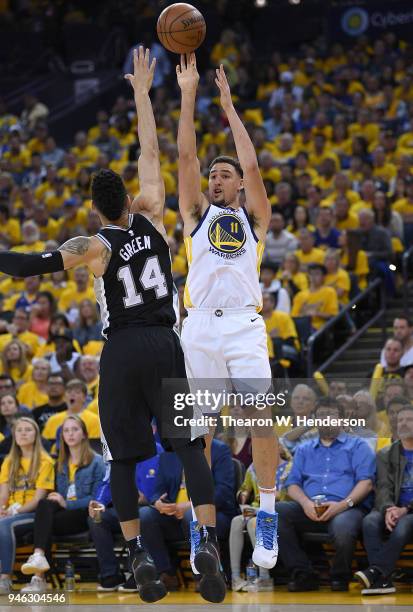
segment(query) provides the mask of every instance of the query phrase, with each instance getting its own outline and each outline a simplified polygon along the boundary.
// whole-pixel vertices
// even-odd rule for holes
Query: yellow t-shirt
[[[23,343],[28,347],[30,352],[32,356],[34,356],[41,344],[40,338],[34,333],[29,331],[25,331],[17,335],[17,339]],[[0,335],[0,352],[4,351],[4,348],[9,342],[13,340],[12,334],[8,333]]]
[[[367,276],[369,272],[369,267],[367,255],[365,251],[359,250],[357,254],[355,268],[353,272],[358,278],[358,284],[360,289],[365,289],[367,286]],[[340,258],[340,265],[347,269],[349,260],[347,252],[343,252]]]
[[[269,335],[273,330],[277,330],[278,335],[281,339],[285,340],[289,338],[293,338],[298,340],[297,332],[293,321],[291,317],[287,313],[280,311],[274,310],[270,317],[264,320],[267,332]]]
[[[315,247],[308,253],[304,253],[301,249],[296,251],[295,250],[295,254],[298,258],[300,262],[301,266],[307,267],[309,264],[313,263],[324,264],[325,251],[319,248]]]
[[[182,479],[178,493],[175,502],[177,504],[184,503],[189,501],[186,485],[184,473],[182,471]]]
[[[51,440],[55,440],[56,438],[57,431],[64,421],[70,415],[68,411],[64,411],[51,416],[47,421],[43,430],[42,434],[45,439]],[[84,409],[78,416],[80,417],[85,424],[87,429],[89,438],[100,438],[100,429],[99,418],[92,411]]]
[[[45,205],[50,212],[54,212],[62,207],[65,201],[71,198],[71,193],[69,189],[65,188],[60,196],[55,191],[45,197]]]
[[[346,230],[351,230],[358,229],[359,225],[359,221],[358,217],[355,213],[351,212],[349,212],[347,218],[341,221],[336,220],[335,226],[337,230],[341,231]]]
[[[373,176],[381,179],[384,181],[389,182],[397,176],[397,169],[395,165],[390,163],[386,163],[379,167],[373,167]]]
[[[84,167],[93,166],[98,158],[100,154],[99,150],[96,146],[92,145],[88,145],[82,149],[75,147],[72,148],[72,153],[77,157],[79,167]]]
[[[12,245],[18,245],[21,241],[21,231],[19,221],[16,219],[8,219],[4,224],[0,224],[0,233],[6,234],[9,238]]]
[[[79,292],[76,287],[73,289],[69,288],[63,292],[59,301],[59,310],[66,311],[70,308],[73,302],[79,305],[82,300],[87,299],[92,301],[94,304],[96,300],[94,290],[92,287],[88,287],[85,291]]]
[[[291,279],[295,286],[300,290],[304,290],[308,289],[309,284],[308,279],[306,274],[302,272],[298,272],[293,275]],[[277,274],[276,278],[280,280],[283,287],[284,288],[288,289],[289,284],[287,279],[282,279],[282,269]]]
[[[334,289],[330,287],[323,286],[315,291],[305,290],[307,291],[301,291],[294,297],[291,315],[292,317],[301,316],[301,310],[304,305],[316,305],[319,312],[327,315],[334,316],[337,314],[339,309],[337,295]],[[312,316],[312,325],[316,330],[322,327],[327,320],[316,316]]]
[[[40,390],[34,381],[29,381],[22,384],[18,391],[18,399],[20,403],[26,406],[31,409],[33,409],[41,405],[48,403],[48,397],[47,393]]]
[[[11,487],[9,482],[10,464],[10,455],[6,456],[2,465],[0,473],[0,484],[9,484],[9,493],[8,506],[17,503],[24,505],[33,499],[37,489],[44,489],[50,491],[54,490],[54,464],[53,460],[46,452],[42,452],[41,456],[39,472],[35,482],[29,482],[27,477],[30,469],[30,458],[21,458],[19,471],[17,481],[14,487]]]
[[[77,465],[72,463],[73,462],[69,462],[68,466],[69,470],[69,486],[68,491],[66,497],[67,500],[71,500],[72,501],[77,499],[76,493],[75,482],[75,477],[78,467]]]
[[[177,212],[174,211],[169,208],[165,207],[164,210],[164,225],[168,236],[172,236],[176,227],[177,223]]]
[[[25,382],[31,380],[32,369],[33,369],[31,365],[28,365],[25,371],[21,375],[19,368],[13,366],[10,370],[10,375],[16,383]],[[0,360],[0,374],[4,374],[5,372],[4,371],[2,362]]]
[[[349,301],[349,295],[351,284],[350,277],[346,270],[339,268],[335,274],[327,274],[325,278],[325,285],[333,288],[336,290],[341,289],[345,292],[339,300],[340,304],[347,304]]]
[[[413,220],[413,203],[409,202],[408,197],[399,199],[393,204],[392,209],[397,212],[402,216],[405,221],[412,222]]]

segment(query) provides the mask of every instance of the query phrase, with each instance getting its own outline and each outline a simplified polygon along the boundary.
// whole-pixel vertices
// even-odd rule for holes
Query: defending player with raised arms
[[[107,339],[102,353],[100,366],[99,409],[104,457],[111,462],[111,489],[113,501],[130,554],[130,568],[134,575],[141,599],[146,602],[155,602],[166,595],[165,585],[158,578],[156,567],[141,543],[135,475],[136,463],[157,454],[151,423],[155,417],[162,442],[167,450],[174,450],[183,464],[188,491],[194,503],[196,515],[201,525],[201,543],[195,563],[202,576],[199,590],[205,599],[217,603],[225,598],[225,583],[222,577],[216,537],[213,479],[204,453],[204,442],[199,438],[193,440],[181,429],[167,438],[163,434],[163,423],[173,423],[173,419],[162,413],[162,379],[185,378],[184,359],[179,339],[173,328],[176,318],[173,302],[173,282],[169,249],[163,224],[163,214],[165,198],[164,183],[161,175],[156,127],[149,94],[155,68],[155,59],[149,66],[149,52],[141,47],[134,55],[134,74],[125,76],[133,86],[138,118],[138,134],[141,148],[138,165],[141,193],[131,202],[120,176],[109,170],[102,170],[94,175],[92,183],[92,200],[103,226],[95,236],[71,238],[55,252],[36,254],[0,252],[0,270],[15,277],[25,277],[53,272],[86,264],[95,276],[95,290],[100,306],[104,334]]]
[[[271,211],[252,142],[232,103],[230,88],[222,65],[216,71],[216,83],[220,92],[220,101],[232,131],[238,159],[224,156],[217,157],[209,166],[209,201],[201,191],[200,165],[197,154],[194,114],[197,87],[199,79],[196,64],[195,53],[182,57],[176,73],[182,96],[178,136],[179,168],[179,205],[184,224],[184,233],[189,269],[184,295],[188,317],[183,321],[182,338],[188,378],[196,385],[199,380],[210,379],[213,387],[219,379],[226,379],[237,392],[244,392],[252,387],[256,392],[268,392],[271,380],[265,324],[259,313],[262,305],[262,296],[259,283],[259,272]],[[251,432],[254,464],[260,488],[260,510],[257,516],[256,537],[253,559],[256,564],[269,570],[277,562],[277,516],[275,512],[275,478],[278,459],[278,442],[271,427],[265,430]],[[272,412],[267,408],[260,412],[260,417],[270,419]],[[241,191],[245,192],[245,207],[241,205]],[[207,438],[207,451],[209,451],[212,432]]]

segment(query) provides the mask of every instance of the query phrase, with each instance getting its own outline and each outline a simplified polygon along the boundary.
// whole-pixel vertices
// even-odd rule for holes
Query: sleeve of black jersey
[[[60,251],[56,251],[41,253],[17,253],[9,251],[0,252],[0,271],[13,277],[22,278],[50,273],[64,270],[64,264],[62,255]]]

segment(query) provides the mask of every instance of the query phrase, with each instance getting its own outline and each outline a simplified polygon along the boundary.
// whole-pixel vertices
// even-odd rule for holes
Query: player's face
[[[211,202],[216,205],[224,206],[229,206],[235,202],[243,185],[242,184],[242,180],[233,166],[227,163],[217,163],[212,168],[209,177],[209,197]]]

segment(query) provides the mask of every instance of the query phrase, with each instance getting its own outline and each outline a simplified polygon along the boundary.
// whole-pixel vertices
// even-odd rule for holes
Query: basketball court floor
[[[401,584],[397,594],[377,597],[362,597],[358,586],[353,584],[348,594],[333,593],[328,589],[313,593],[294,594],[283,591],[276,591],[269,593],[228,593],[224,603],[218,605],[208,604],[197,594],[193,592],[172,593],[156,604],[160,612],[231,612],[372,612],[407,612],[407,606],[413,607],[413,593],[410,587]],[[36,605],[16,602],[11,606],[7,597],[0,597],[0,612],[18,607],[22,607],[38,612],[71,612],[76,607],[83,612],[111,612],[114,608],[122,612],[150,612],[155,610],[154,605],[143,604],[136,593],[123,594],[119,593],[97,593],[84,585],[74,593],[66,594],[65,603],[60,604]],[[48,591],[54,595],[57,591]]]

